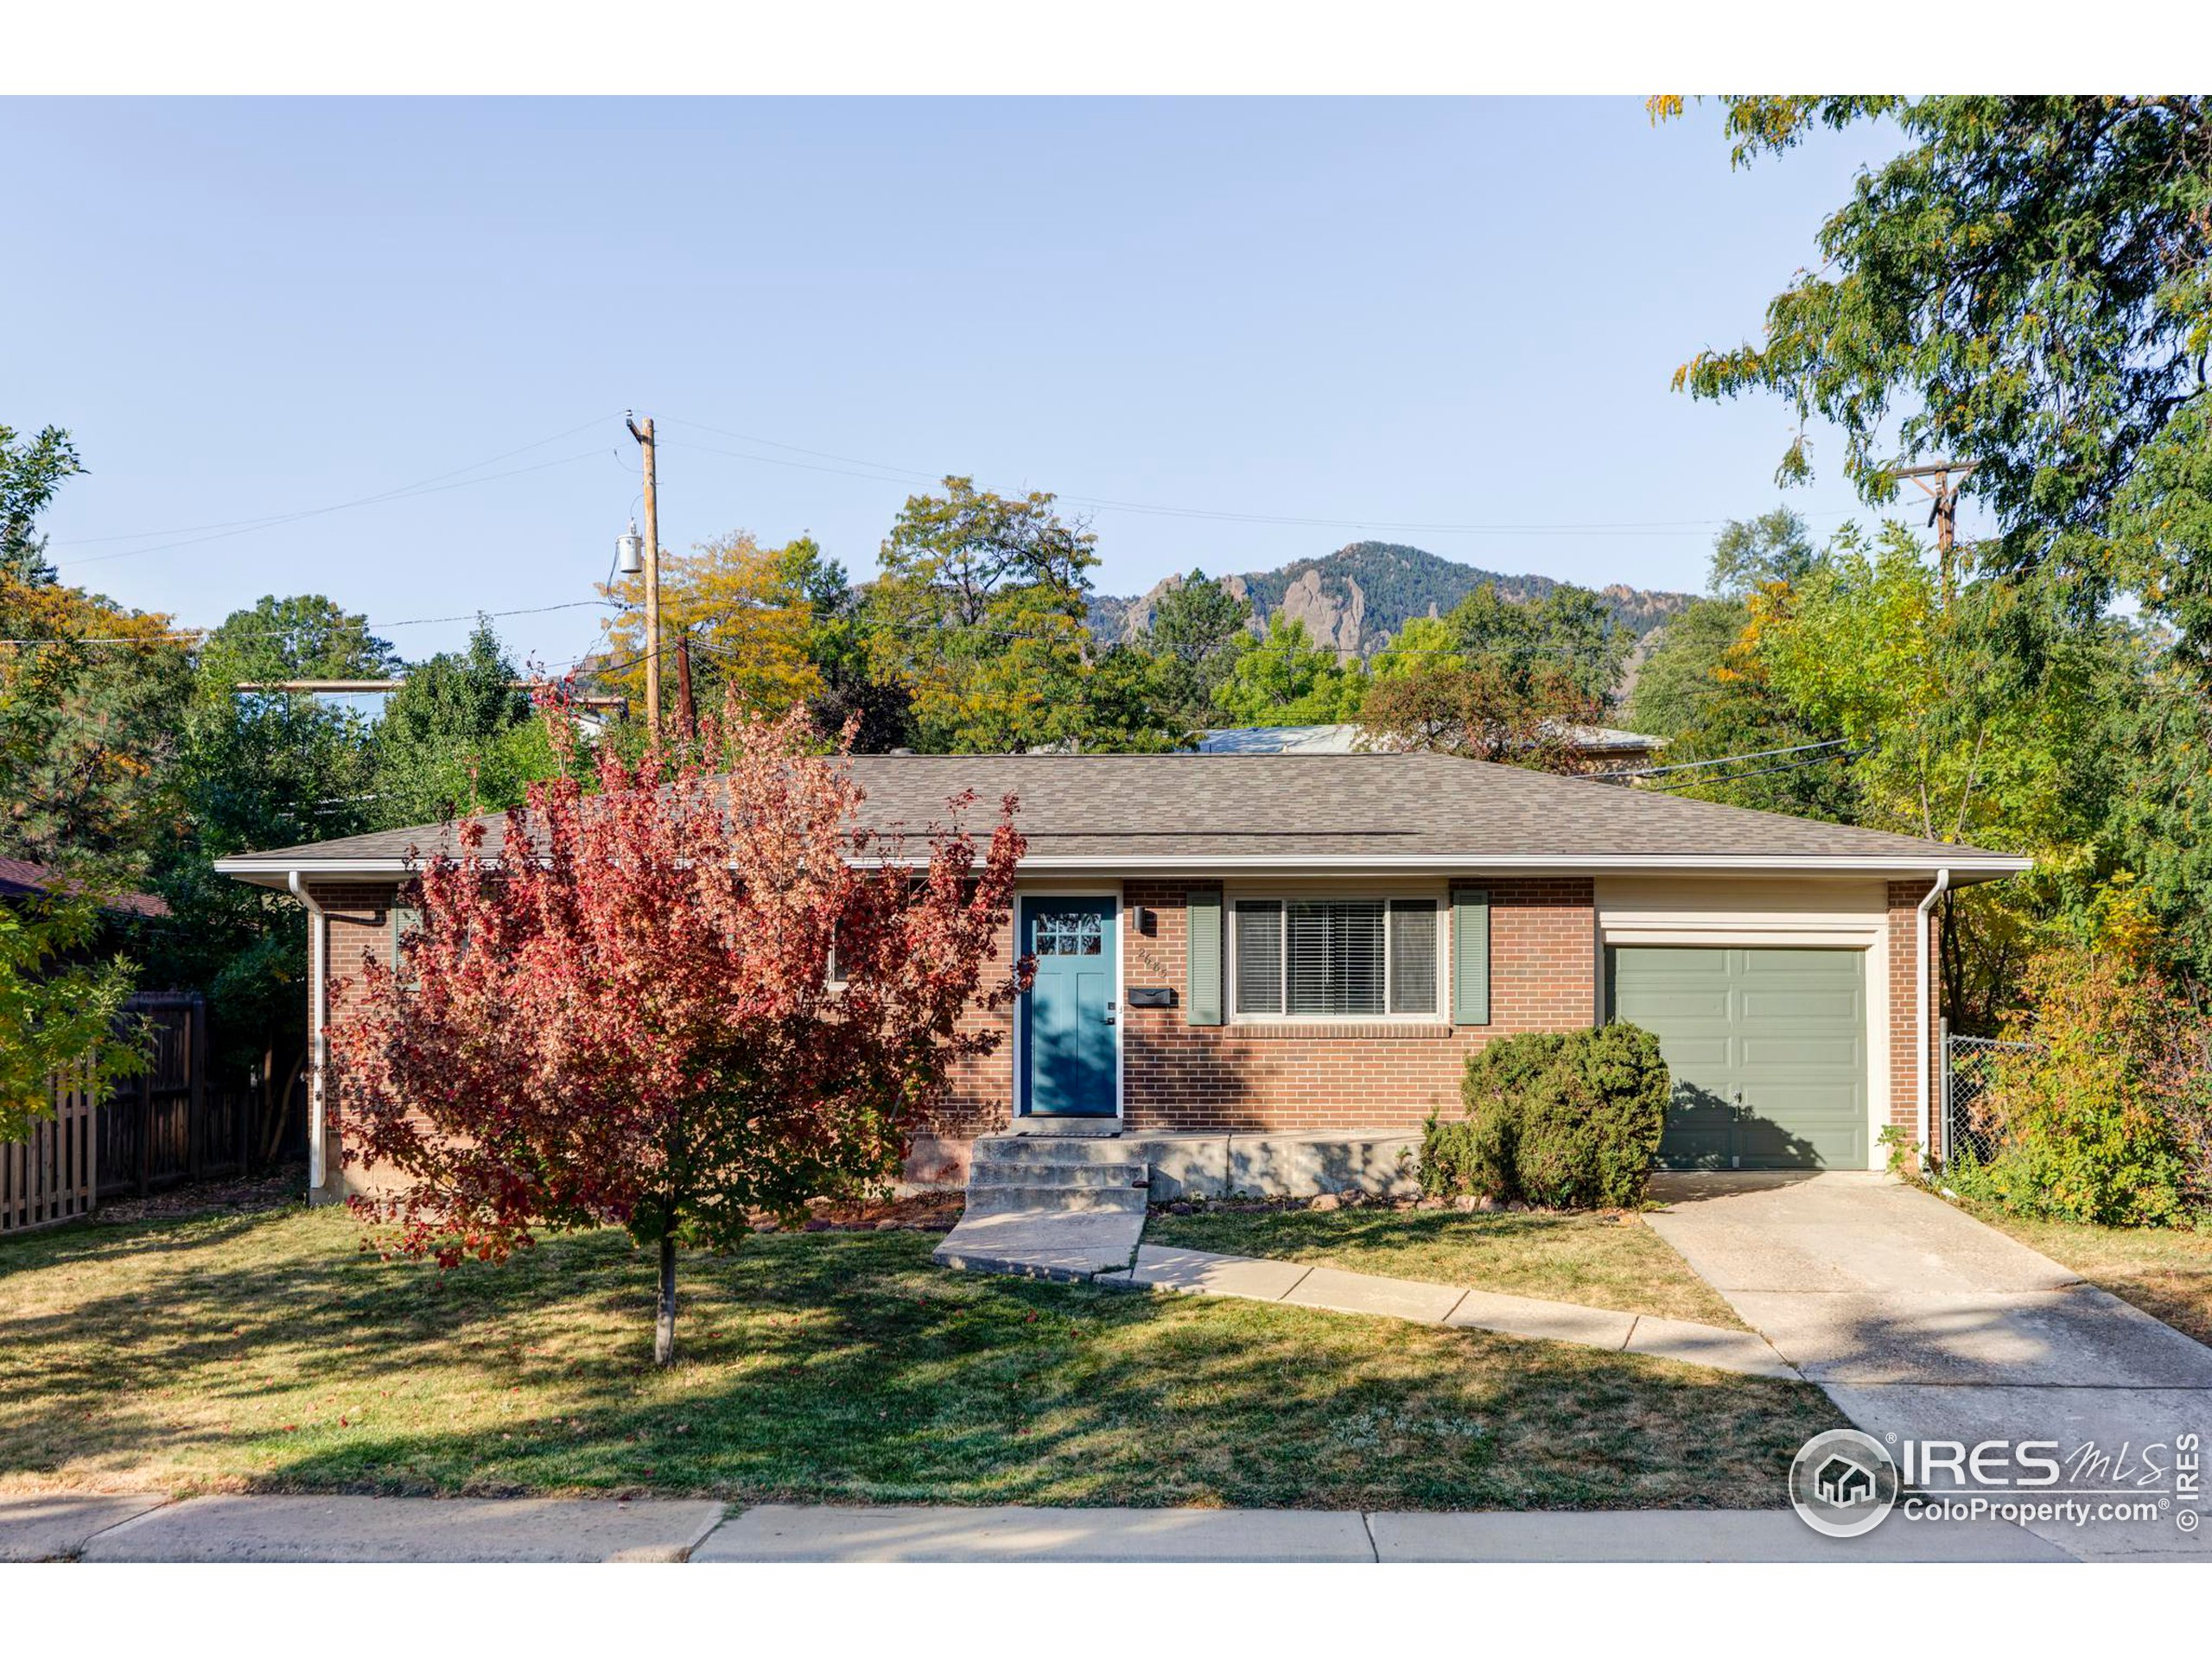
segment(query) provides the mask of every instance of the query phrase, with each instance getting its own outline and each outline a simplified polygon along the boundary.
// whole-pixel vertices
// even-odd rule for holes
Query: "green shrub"
[[[2163,1225],[2185,1223],[2212,1186],[2205,1102],[2211,1095],[2212,1017],[2149,963],[2110,944],[2092,950],[2060,947],[2032,960],[2025,977],[2034,1019],[2024,1029],[2037,1046],[1997,1060],[1977,1112],[1976,1128],[1996,1148],[1986,1161],[1958,1157],[1943,1172],[1944,1183],[1957,1192],[2021,1214],[2106,1225]]]
[[[1616,1025],[1566,1033],[1529,1033],[1494,1042],[1469,1058],[1462,1085],[1467,1116],[1450,1123],[1432,1116],[1424,1131],[1421,1174],[1425,1190],[1438,1196],[1471,1195],[1560,1208],[1632,1205],[1641,1201],[1663,1128],[1671,1084],[1655,1036],[1633,1026]]]

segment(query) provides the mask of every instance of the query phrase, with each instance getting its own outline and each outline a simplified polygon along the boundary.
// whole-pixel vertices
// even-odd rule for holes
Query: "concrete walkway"
[[[1799,1375],[1761,1338],[1748,1332],[1422,1281],[1352,1273],[1328,1267],[1141,1244],[1145,1212],[1129,1213],[1019,1211],[963,1218],[933,1254],[935,1262],[956,1268],[1096,1284],[1103,1287],[1230,1297],[1564,1342],[1666,1358],[1751,1375],[1797,1381]]]
[[[1409,1513],[1290,1510],[761,1506],[723,1520],[723,1505],[714,1502],[239,1497],[167,1502],[157,1495],[0,1498],[0,1560],[227,1562],[257,1561],[1146,1562],[2066,1560],[2066,1552],[2017,1528],[1993,1522],[1904,1527],[1892,1521],[1863,1540],[1839,1542],[1816,1535],[1789,1510]]]
[[[1020,1275],[1069,1282],[1087,1281],[1103,1271],[1128,1268],[1136,1252],[1147,1216],[1141,1207],[1131,1211],[1085,1211],[1027,1210],[963,1217],[932,1253],[938,1265],[968,1270]]]
[[[1816,1174],[1670,1174],[1655,1178],[1653,1193],[1669,1207],[1647,1219],[1759,1332],[1861,1428],[1897,1440],[2058,1440],[2068,1452],[2088,1441],[2116,1458],[2126,1446],[2139,1459],[2145,1448],[2194,1431],[2212,1445],[2212,1351],[1924,1191],[1874,1173],[1827,1172]],[[2037,1524],[2078,1554],[2212,1555],[2212,1523],[2185,1534],[2168,1517],[2151,1522]],[[2094,1484],[2126,1497],[2133,1484],[2117,1478]]]
[[[1447,1285],[1353,1273],[1329,1267],[1147,1245],[1138,1248],[1134,1265],[1122,1272],[1096,1274],[1093,1282],[1109,1287],[1230,1297],[1563,1342],[1675,1360],[1745,1374],[1796,1380],[1798,1376],[1764,1340],[1751,1332],[1532,1298],[1499,1294]]]

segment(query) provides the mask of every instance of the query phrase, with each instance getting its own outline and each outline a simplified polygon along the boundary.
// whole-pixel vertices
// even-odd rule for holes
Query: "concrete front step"
[[[1056,1135],[1003,1135],[981,1137],[973,1144],[971,1168],[1007,1163],[1043,1165],[1062,1167],[1142,1163],[1141,1154],[1135,1154],[1126,1141],[1119,1137]]]
[[[971,1185],[967,1195],[966,1213],[973,1217],[1015,1211],[1072,1213],[1113,1212],[1144,1215],[1147,1206],[1147,1190],[1132,1186],[1084,1186],[1059,1185],[1007,1184],[1003,1185]]]
[[[1020,1211],[981,1215],[972,1207],[933,1253],[933,1261],[948,1268],[1083,1282],[1101,1273],[1125,1271],[1135,1255],[1146,1217],[1142,1211]]]
[[[971,1170],[970,1187],[1007,1185],[1058,1186],[1088,1188],[1135,1187],[1145,1184],[1146,1166],[1133,1162],[1065,1164],[1026,1160],[976,1164]]]

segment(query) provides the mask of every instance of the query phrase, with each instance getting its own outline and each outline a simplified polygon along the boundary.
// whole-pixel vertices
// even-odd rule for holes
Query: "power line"
[[[613,416],[597,416],[550,435],[467,465],[372,494],[296,512],[203,525],[57,541],[48,544],[55,548],[176,534],[187,539],[79,558],[65,558],[65,563],[79,565],[135,556],[226,538],[365,505],[470,486],[563,466],[600,453],[596,449],[473,479],[461,476],[575,435]]]
[[[1707,787],[1802,769],[1834,760],[1851,761],[1875,752],[1881,746],[1878,741],[1858,749],[1840,753],[1823,754],[1809,760],[1708,779],[1680,780],[1675,784],[1654,785],[1650,792],[1676,792],[1681,789]]]
[[[148,547],[62,561],[71,568],[189,547],[274,528],[353,507],[410,499],[548,470],[591,458],[603,452],[594,449],[526,467],[429,486],[412,486],[352,501],[276,517],[243,529],[226,531]]]
[[[143,539],[156,536],[183,535],[234,528],[251,528],[294,515],[280,514],[187,526],[175,526],[140,532],[117,533],[96,537],[71,538],[50,543],[53,546],[86,545],[115,541]],[[534,442],[419,481],[416,485],[396,486],[393,493],[449,479],[560,440],[597,423],[598,417]],[[380,497],[368,497],[361,500],[375,500]],[[340,502],[337,506],[359,504]]]
[[[899,474],[926,482],[938,483],[945,474],[905,467],[805,448],[755,435],[732,431],[700,422],[681,419],[675,423],[741,442],[788,450],[793,453],[873,469],[879,472]]]
[[[478,611],[451,615],[376,622],[351,619],[343,620],[332,629],[332,632],[367,632],[544,613],[584,607],[604,607],[615,605],[617,601],[601,599],[499,611]],[[49,636],[24,639],[0,639],[0,646],[82,645],[146,646],[203,641],[221,630],[218,627],[164,630],[141,636],[110,636],[96,637]],[[232,633],[226,637],[235,639],[290,638],[301,631],[294,627]]]
[[[1719,528],[1731,521],[1725,518],[1669,521],[1606,521],[1512,524],[1481,524],[1312,517],[1167,505],[1056,492],[1058,500],[1111,511],[1213,521],[1289,526],[1465,535],[1606,535],[1661,536]],[[825,467],[767,455],[749,454],[694,442],[679,446],[731,458],[887,483],[938,483],[945,474],[800,447],[676,416],[670,422],[742,442],[844,463],[844,467]]]
[[[1728,764],[1739,760],[1764,759],[1839,747],[1849,740],[1838,739],[1745,753],[1656,766],[1616,771],[1604,775],[1610,777],[1643,777]]]

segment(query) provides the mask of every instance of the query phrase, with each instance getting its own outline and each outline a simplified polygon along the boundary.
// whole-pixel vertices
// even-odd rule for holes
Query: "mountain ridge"
[[[1413,617],[1442,614],[1485,582],[1495,586],[1502,598],[1521,602],[1540,600],[1567,583],[1535,574],[1513,575],[1464,564],[1407,544],[1361,540],[1323,556],[1299,559],[1269,571],[1223,575],[1215,580],[1253,605],[1255,632],[1275,615],[1305,623],[1309,636],[1346,658],[1368,658],[1384,646]],[[1625,628],[1642,640],[1694,601],[1698,595],[1615,583],[1594,590]],[[1091,595],[1089,617],[1094,635],[1110,643],[1134,639],[1145,630],[1160,595],[1181,585],[1183,576],[1173,575],[1137,596]]]

